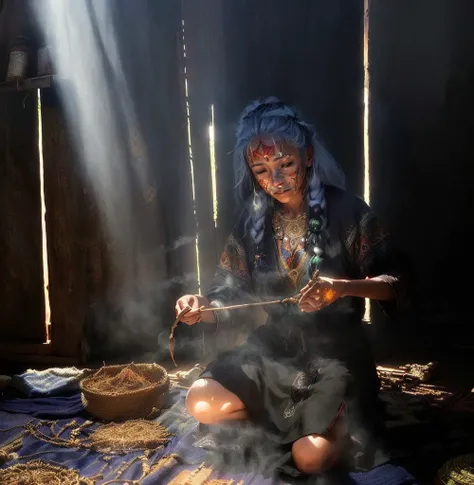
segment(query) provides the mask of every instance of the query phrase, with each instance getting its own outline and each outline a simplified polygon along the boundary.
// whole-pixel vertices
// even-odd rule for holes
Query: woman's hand
[[[186,308],[191,308],[188,312],[183,315],[180,321],[189,325],[193,325],[201,321],[212,323],[215,323],[215,317],[213,312],[201,312],[201,307],[209,307],[210,303],[206,297],[198,295],[184,295],[176,303],[175,310],[177,315]]]
[[[318,311],[334,302],[334,301],[345,296],[345,289],[347,285],[347,280],[334,279],[323,277],[319,277],[315,285],[311,287],[307,285],[300,291],[299,304],[300,310],[307,313]]]

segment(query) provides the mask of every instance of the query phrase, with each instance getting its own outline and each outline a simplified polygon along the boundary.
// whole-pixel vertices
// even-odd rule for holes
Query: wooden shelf
[[[23,79],[14,80],[0,83],[0,92],[5,92],[26,91],[30,90],[39,89],[49,88],[53,85],[54,79],[54,75],[47,75],[43,76]]]

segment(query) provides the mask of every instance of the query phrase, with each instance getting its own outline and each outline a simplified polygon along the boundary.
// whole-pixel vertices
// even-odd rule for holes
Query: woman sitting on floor
[[[267,306],[267,323],[253,331],[245,343],[219,356],[192,386],[187,396],[187,409],[200,423],[209,424],[233,420],[250,420],[278,438],[285,457],[281,469],[293,475],[319,473],[333,466],[347,450],[348,436],[365,445],[373,441],[381,424],[378,401],[379,383],[373,359],[361,325],[365,298],[377,300],[386,311],[395,310],[404,293],[399,264],[388,235],[364,201],[346,192],[343,173],[319,140],[317,133],[290,108],[274,97],[251,103],[241,116],[234,153],[236,174],[240,196],[245,208],[226,244],[212,287],[205,296],[189,295],[181,297],[176,304],[177,313],[189,307],[181,321],[191,325],[201,321],[217,324],[222,332],[234,320],[245,318],[241,314],[226,312],[200,312],[201,307],[210,305],[215,307],[257,299],[285,298],[301,291],[298,304]],[[306,285],[317,269],[321,276],[313,289]]]

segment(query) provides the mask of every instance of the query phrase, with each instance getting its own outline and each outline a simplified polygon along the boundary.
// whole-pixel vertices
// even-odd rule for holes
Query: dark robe
[[[275,305],[266,307],[267,321],[251,333],[246,342],[231,350],[222,353],[207,368],[202,377],[215,379],[241,399],[251,420],[277,444],[282,456],[279,467],[292,475],[297,475],[291,456],[291,444],[301,437],[312,434],[326,435],[341,411],[347,415],[350,433],[363,445],[373,442],[379,428],[379,383],[372,354],[362,327],[364,299],[345,297],[315,313],[302,313],[296,305]],[[362,199],[332,187],[326,187],[326,205],[328,240],[324,251],[320,274],[332,278],[357,279],[381,275],[393,288],[397,299],[380,303],[385,312],[391,313],[406,302],[405,284],[400,270],[402,263],[381,223]],[[248,225],[248,212],[242,214],[227,242],[211,288],[207,293],[212,305],[219,306],[265,299],[271,300],[292,296],[308,282],[308,257],[304,253],[291,261],[281,242],[275,239],[270,209],[265,225],[264,250],[257,265]],[[251,311],[215,312],[219,333],[244,324],[252,318]],[[287,275],[296,268],[301,274],[296,280]]]

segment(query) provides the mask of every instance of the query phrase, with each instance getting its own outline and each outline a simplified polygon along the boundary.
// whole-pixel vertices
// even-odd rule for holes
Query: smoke
[[[59,93],[66,118],[68,131],[72,134],[78,158],[69,162],[80,164],[80,172],[85,174],[101,219],[108,259],[105,271],[107,294],[101,295],[89,310],[86,329],[93,344],[104,350],[143,344],[155,345],[160,327],[169,327],[169,292],[178,285],[196,281],[196,275],[187,274],[173,280],[166,280],[167,262],[170,253],[194,242],[194,237],[182,237],[171,243],[167,242],[163,229],[164,220],[161,211],[160,190],[161,176],[157,161],[162,152],[155,130],[159,128],[156,118],[158,109],[151,100],[158,67],[152,57],[148,2],[42,0],[31,2],[41,29],[50,48]]]
[[[110,259],[108,270],[108,294],[91,306],[86,329],[90,342],[102,342],[100,357],[108,348],[120,351],[144,343],[154,348],[159,334],[167,336],[172,320],[172,308],[166,320],[163,306],[169,302],[169,293],[176,287],[196,280],[196,275],[188,274],[172,279],[166,279],[166,256],[186,245],[194,243],[194,237],[182,237],[171,244],[165,240],[162,229],[159,177],[154,164],[161,154],[153,132],[156,128],[150,106],[155,72],[144,30],[147,2],[38,0],[32,3],[41,26],[49,42],[69,130],[73,134],[78,152],[78,160],[91,185],[101,218]],[[234,423],[214,430],[213,434],[219,445],[215,448],[214,461],[225,467],[240,465],[260,471],[276,469],[282,456],[281,443],[268,429],[244,423]],[[302,385],[319,386],[322,409],[325,397],[336,391],[341,381],[332,372],[337,368],[329,366],[326,371],[335,378]],[[119,15],[115,6],[127,7],[125,14]],[[164,356],[168,348],[165,342],[161,347]],[[292,366],[286,366],[284,372],[291,372]],[[120,36],[128,30],[130,35]]]
[[[338,345],[337,334],[319,338],[317,325],[312,321],[313,337],[306,341],[301,341],[302,334],[298,331],[292,332],[291,324],[298,325],[290,318],[285,322],[284,329],[274,322],[257,333],[261,338],[252,338],[238,351],[232,351],[222,356],[223,361],[211,365],[210,371],[214,377],[232,390],[243,400],[249,417],[249,422],[231,421],[200,428],[202,436],[195,445],[207,450],[209,454],[208,459],[218,470],[236,473],[247,471],[269,475],[277,473],[292,473],[296,470],[292,460],[292,443],[302,437],[312,434],[324,434],[326,426],[330,426],[343,401],[346,406],[346,418],[351,439],[347,438],[344,448],[350,460],[340,463],[335,475],[330,474],[319,478],[324,483],[342,483],[341,478],[347,477],[347,467],[370,468],[387,460],[382,451],[380,427],[384,417],[377,404],[375,383],[371,381],[370,370],[349,360],[325,357],[336,354],[333,347]],[[355,350],[363,350],[352,332]],[[370,361],[370,356],[360,353],[360,362]]]
[[[174,251],[184,246],[192,244],[195,244],[195,237],[187,237],[183,236],[179,238],[178,238],[173,244],[166,249],[169,251]]]
[[[198,438],[193,446],[207,450],[206,463],[210,464],[219,472],[226,474],[255,473],[265,477],[286,479],[301,477],[296,469],[292,454],[292,444],[298,439],[310,434],[324,434],[325,429],[332,421],[345,395],[349,379],[348,369],[338,360],[320,358],[310,362],[304,373],[285,362],[274,361],[266,363],[274,368],[275,375],[280,375],[281,382],[272,382],[272,376],[266,376],[265,382],[261,383],[262,396],[255,396],[256,401],[263,400],[260,405],[265,407],[256,419],[245,421],[224,421],[215,425],[199,426]],[[349,479],[348,470],[361,464],[359,458],[353,459],[362,448],[349,450],[349,440],[346,445],[346,452],[334,470],[313,478],[312,483],[329,483],[340,484]],[[352,420],[350,424],[351,433],[356,431],[363,434],[365,459],[369,462],[374,457],[368,456],[375,447],[375,442],[371,443],[370,434],[365,426]],[[284,417],[285,410],[296,400],[297,404],[293,415]],[[288,396],[288,385],[292,381],[291,391]],[[303,399],[297,400],[298,391]],[[305,374],[304,379],[300,378],[301,374]]]

